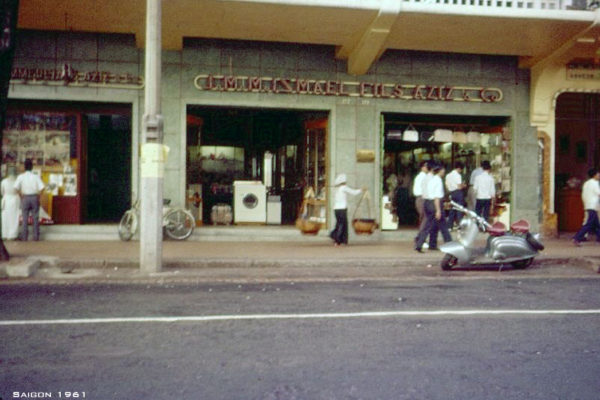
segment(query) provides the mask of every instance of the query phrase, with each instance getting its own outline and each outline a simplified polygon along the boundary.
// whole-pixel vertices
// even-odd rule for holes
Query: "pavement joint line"
[[[197,276],[190,276],[151,278],[87,278],[67,279],[57,278],[0,280],[0,286],[27,285],[52,286],[93,285],[189,285],[232,284],[271,284],[278,283],[282,284],[291,282],[298,283],[341,283],[364,282],[401,282],[426,281],[468,281],[491,280],[503,281],[534,280],[545,280],[560,279],[564,280],[575,279],[600,279],[600,275],[579,274],[575,275],[508,275],[496,276],[489,274],[476,276],[456,275],[451,272],[452,276],[420,276],[415,275],[395,276],[383,276],[329,277],[305,277],[301,276],[287,277],[254,277],[220,278]]]
[[[67,319],[25,320],[8,320],[0,321],[0,327],[12,326],[53,325],[113,324],[117,323],[169,323],[192,322],[235,321],[264,320],[340,319],[361,318],[427,317],[468,316],[495,316],[516,315],[520,316],[575,315],[600,315],[600,309],[573,309],[537,310],[493,309],[491,310],[468,310],[392,311],[360,312],[334,313],[275,314],[220,315],[194,316],[147,317],[118,317]]]

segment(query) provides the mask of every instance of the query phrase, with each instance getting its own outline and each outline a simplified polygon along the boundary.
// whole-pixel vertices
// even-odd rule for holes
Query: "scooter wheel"
[[[445,254],[441,262],[441,268],[446,271],[451,270],[457,263],[457,258],[450,254]]]
[[[512,262],[511,265],[516,269],[524,269],[531,265],[533,261],[533,257],[528,259]]]

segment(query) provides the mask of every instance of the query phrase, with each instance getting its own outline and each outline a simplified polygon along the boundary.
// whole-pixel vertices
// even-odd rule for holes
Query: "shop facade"
[[[50,32],[22,31],[11,76],[6,127],[3,140],[2,173],[10,163],[16,165],[18,171],[22,171],[24,158],[33,158],[34,170],[50,188],[42,196],[44,222],[59,224],[102,224],[118,222],[123,212],[131,206],[137,159],[138,106],[143,86],[143,79],[139,72],[139,51],[135,50],[133,38],[122,35],[104,36]],[[115,50],[128,47],[135,51],[121,51],[118,62],[113,62]]]
[[[390,174],[414,175],[418,162],[427,158],[443,161],[450,168],[457,160],[467,164],[466,176],[483,159],[491,160],[510,220],[526,218],[536,227],[539,220],[540,188],[539,146],[536,130],[530,126],[529,71],[518,68],[517,57],[402,51],[387,51],[364,76],[347,75],[347,62],[335,58],[335,47],[265,42],[184,39],[182,51],[163,51],[162,109],[165,129],[164,142],[170,149],[164,180],[164,195],[177,205],[196,205],[199,222],[211,223],[213,205],[229,204],[235,217],[237,187],[252,193],[259,200],[237,200],[239,204],[261,202],[278,203],[274,211],[280,217],[248,215],[249,223],[291,224],[308,187],[327,204],[324,220],[333,221],[331,193],[336,174],[345,173],[351,186],[367,188],[375,200],[373,210],[378,220],[383,218]],[[47,75],[25,79],[15,75],[9,96],[12,102],[23,104],[33,100],[44,103],[67,102],[76,110],[99,106],[128,111],[130,132],[129,179],[122,182],[129,187],[129,202],[137,197],[142,87],[142,53],[128,35],[83,34],[26,32],[18,47],[15,70],[39,69],[40,59],[46,57],[45,71],[75,70],[88,72],[79,80],[49,84]],[[79,180],[89,182],[91,177],[79,168]],[[251,182],[264,187],[256,189],[241,185]],[[407,131],[417,131],[416,139],[404,135]],[[410,214],[400,224],[413,225]],[[79,190],[85,195],[90,189],[85,185]],[[85,158],[85,146],[78,157]]]
[[[598,168],[600,161],[600,116],[597,109],[600,104],[600,82],[598,78],[599,64],[597,58],[574,58],[566,55],[532,68],[532,89],[531,106],[532,123],[537,129],[540,143],[544,146],[543,203],[543,231],[550,236],[556,235],[561,231],[572,232],[580,229],[584,214],[581,198],[581,185],[588,178],[587,171],[591,168]]]

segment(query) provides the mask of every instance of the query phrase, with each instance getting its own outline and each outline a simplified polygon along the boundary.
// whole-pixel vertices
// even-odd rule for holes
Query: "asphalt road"
[[[397,281],[255,284],[131,285],[0,285],[0,395],[1,399],[42,397],[104,400],[123,399],[457,399],[593,400],[600,398],[600,279],[536,278],[501,277],[476,279],[456,278]]]

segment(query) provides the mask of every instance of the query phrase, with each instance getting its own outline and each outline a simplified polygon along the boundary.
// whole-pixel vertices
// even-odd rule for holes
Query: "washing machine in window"
[[[267,208],[266,193],[266,187],[261,181],[234,181],[234,223],[266,223],[266,212]]]

